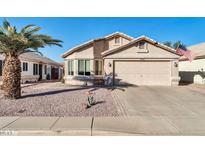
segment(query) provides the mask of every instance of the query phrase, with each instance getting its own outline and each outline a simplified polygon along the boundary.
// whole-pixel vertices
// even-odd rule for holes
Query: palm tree
[[[180,47],[181,48],[186,49],[186,45],[183,43],[181,42],[183,41],[178,41],[174,42],[174,43],[170,41],[167,41],[163,43],[165,45],[172,48],[176,49]]]
[[[172,42],[171,41],[167,41],[163,43],[165,45],[169,47],[172,47]]]
[[[3,83],[2,87],[4,91],[4,94],[5,98],[11,99],[15,99],[21,97],[21,84],[20,86],[21,78],[21,63],[19,59],[19,56],[24,53],[33,52],[41,53],[37,50],[40,48],[44,48],[45,46],[56,45],[62,47],[61,42],[63,41],[55,39],[54,40],[51,36],[39,34],[36,33],[42,28],[34,25],[28,25],[24,27],[19,31],[17,31],[16,26],[12,27],[6,19],[3,23],[2,27],[0,27],[0,54],[4,54],[5,55],[3,71]]]

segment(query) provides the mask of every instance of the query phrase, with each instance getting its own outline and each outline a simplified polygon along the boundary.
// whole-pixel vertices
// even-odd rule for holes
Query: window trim
[[[27,72],[28,70],[28,62],[23,62],[22,66],[23,64],[23,70],[22,68],[23,72]]]
[[[78,76],[91,76],[91,70],[90,65],[91,59],[79,59],[78,62]],[[79,72],[80,68],[79,70],[80,64],[79,66],[80,61],[83,61],[83,67],[84,71],[83,69],[83,74],[79,74]],[[86,65],[87,67],[86,62],[87,60],[89,63],[89,75],[86,75]]]
[[[95,65],[95,74],[96,76],[102,76],[103,75],[103,60],[101,60],[99,59],[99,60],[94,60],[94,65]],[[96,62],[98,62],[98,66],[96,67]],[[99,67],[101,70],[99,70]],[[99,65],[101,63],[101,65]],[[101,69],[100,66],[101,66]],[[97,70],[96,69],[97,68]],[[99,72],[101,72],[99,73]],[[100,62],[100,63],[99,63]]]
[[[39,67],[39,64],[35,63],[33,63],[33,75],[39,75],[39,69],[38,71]]]

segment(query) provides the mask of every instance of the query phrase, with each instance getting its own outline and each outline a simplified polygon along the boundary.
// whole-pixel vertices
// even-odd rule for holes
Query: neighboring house
[[[62,76],[62,70],[63,66],[61,64],[54,61],[48,58],[35,53],[26,53],[21,55],[20,54],[21,66],[21,77],[22,83],[30,82],[34,82],[44,80],[49,80],[60,79]],[[2,81],[2,73],[4,56],[2,55],[0,55],[0,81]]]
[[[180,58],[179,67],[179,73],[181,78],[181,82],[193,83],[204,84],[205,84],[205,43],[202,43],[188,47],[188,49],[195,53],[195,58],[192,62],[188,61],[185,57]]]
[[[179,80],[178,71],[178,62],[179,56],[174,49],[159,43],[147,37],[143,36],[134,39],[131,36],[118,32],[109,35],[102,38],[92,40],[71,49],[66,52],[62,56],[65,60],[65,83],[75,85],[79,85],[87,83],[93,84],[98,83],[99,80],[103,80],[106,75],[112,74],[112,84],[115,85],[127,84],[142,85],[178,85]]]

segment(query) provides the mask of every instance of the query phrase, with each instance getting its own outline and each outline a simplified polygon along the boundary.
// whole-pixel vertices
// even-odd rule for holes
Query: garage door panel
[[[148,61],[144,62],[134,61],[118,61],[116,62],[115,63],[115,83],[118,84],[125,84],[144,85],[170,85],[170,71],[171,69],[170,62]]]

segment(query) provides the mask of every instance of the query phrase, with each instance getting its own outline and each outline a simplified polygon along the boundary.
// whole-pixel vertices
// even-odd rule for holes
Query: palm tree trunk
[[[17,56],[10,55],[5,57],[3,71],[3,83],[4,97],[10,99],[16,99],[20,97],[21,97],[21,63],[18,57],[19,56]]]

